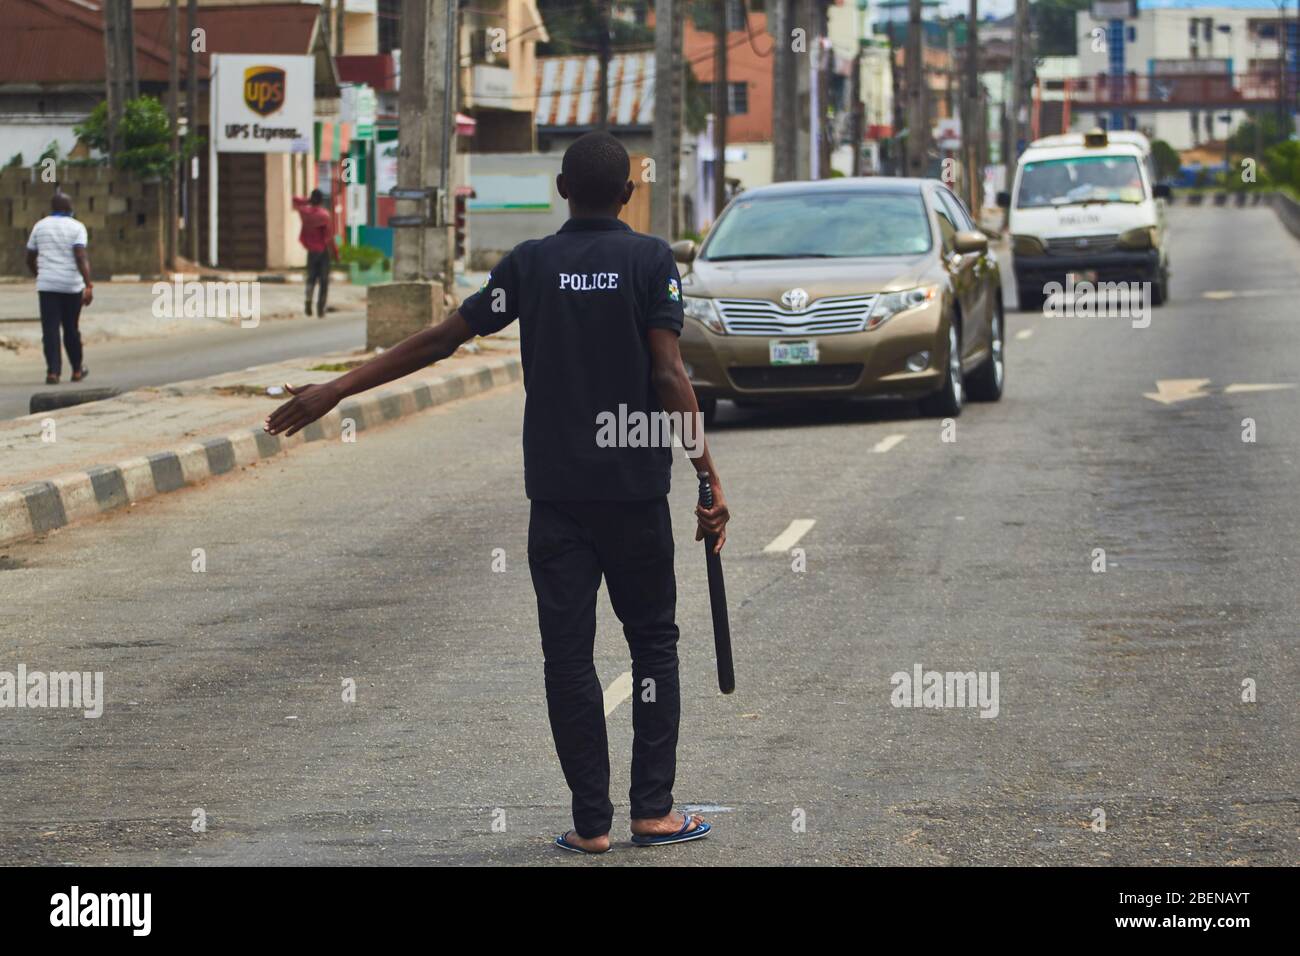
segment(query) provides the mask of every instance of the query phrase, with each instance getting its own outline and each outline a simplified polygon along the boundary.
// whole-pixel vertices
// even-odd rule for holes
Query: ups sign
[[[270,66],[253,66],[244,70],[244,101],[250,109],[262,116],[267,116],[279,110],[285,101],[285,93],[286,79],[284,70]]]

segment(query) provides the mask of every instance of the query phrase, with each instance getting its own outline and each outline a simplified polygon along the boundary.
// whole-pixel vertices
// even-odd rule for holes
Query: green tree
[[[1230,135],[1230,147],[1234,155],[1255,156],[1257,150],[1264,152],[1289,138],[1289,126],[1280,124],[1275,113],[1270,111],[1247,119]]]
[[[1266,150],[1263,161],[1263,166],[1269,181],[1274,184],[1289,189],[1293,194],[1300,195],[1300,141],[1288,140],[1277,144]]]
[[[182,139],[180,155],[174,157],[171,148],[171,124],[166,109],[156,97],[141,96],[126,102],[119,131],[123,148],[112,158],[113,166],[149,178],[171,179],[173,158],[183,161],[192,156],[200,144],[197,137],[187,136]],[[75,131],[79,138],[92,148],[107,155],[109,147],[107,103],[102,101]]]
[[[1181,165],[1181,160],[1179,154],[1170,144],[1163,140],[1156,140],[1151,144],[1152,154],[1156,168],[1157,177],[1162,180],[1170,179],[1178,175]]]

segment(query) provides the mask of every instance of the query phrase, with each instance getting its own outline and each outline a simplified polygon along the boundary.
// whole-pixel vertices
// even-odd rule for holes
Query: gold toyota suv
[[[687,319],[680,347],[707,421],[713,418],[719,397],[743,404],[777,400],[890,395],[919,400],[924,414],[958,416],[965,399],[996,401],[1004,389],[1003,312],[999,264],[961,202],[940,181],[877,177],[781,183],[746,191],[731,201],[698,251],[690,239],[673,244],[674,255],[683,266],[682,288]]]

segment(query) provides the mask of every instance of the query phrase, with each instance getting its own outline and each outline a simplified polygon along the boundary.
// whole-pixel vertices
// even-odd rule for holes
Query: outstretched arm
[[[415,333],[387,351],[330,382],[296,388],[286,385],[293,398],[279,407],[267,418],[264,427],[267,433],[292,435],[329,412],[342,399],[397,379],[448,357],[474,334],[458,310],[441,323]]]

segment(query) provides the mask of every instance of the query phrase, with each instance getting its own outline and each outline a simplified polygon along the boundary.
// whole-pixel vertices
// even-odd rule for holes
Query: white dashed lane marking
[[[797,519],[792,521],[786,529],[764,548],[764,553],[784,553],[794,546],[815,524],[815,519]]]
[[[1017,332],[1015,338],[1018,340],[1024,340],[1030,338],[1033,334],[1034,329],[1024,329]]]
[[[889,451],[905,439],[905,434],[891,434],[882,439],[873,446],[871,450],[874,453],[884,453]]]
[[[633,687],[631,671],[620,674],[603,693],[604,704],[604,712],[607,717],[624,701],[630,698]]]

